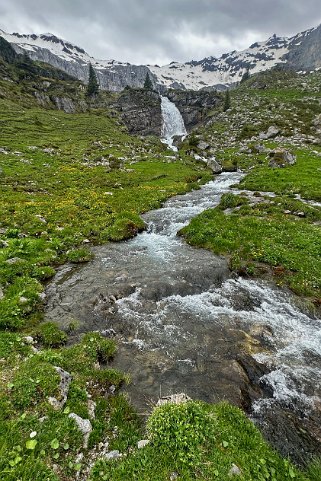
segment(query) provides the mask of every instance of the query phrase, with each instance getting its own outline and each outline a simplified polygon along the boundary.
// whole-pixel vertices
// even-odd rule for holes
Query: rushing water
[[[321,322],[300,309],[295,296],[266,282],[231,277],[225,259],[213,255],[205,250],[192,248],[176,235],[177,231],[203,210],[218,204],[221,195],[242,178],[241,173],[228,173],[219,176],[199,190],[170,199],[163,208],[147,213],[144,217],[149,229],[130,241],[102,246],[94,248],[95,260],[82,267],[64,266],[47,290],[48,300],[46,317],[66,326],[70,320],[79,319],[81,331],[94,329],[117,338],[120,349],[114,365],[131,374],[132,382],[128,389],[133,402],[142,411],[160,395],[183,391],[192,397],[212,402],[225,399],[244,407],[252,404],[253,416],[262,421],[279,407],[295,412],[305,419],[310,419],[313,414],[317,419],[321,393]],[[272,424],[280,425],[280,418],[273,416]],[[310,428],[315,431],[317,422]]]
[[[177,149],[173,144],[174,136],[185,136],[187,133],[184,123],[183,119],[180,112],[174,103],[170,101],[167,97],[161,96],[161,107],[163,119],[162,136],[164,142],[168,144],[171,149],[176,151]]]
[[[286,455],[290,454],[300,462],[305,462],[305,451],[318,453],[321,437],[320,425],[321,371],[321,322],[302,310],[296,298],[288,292],[266,282],[233,277],[224,258],[218,257],[203,249],[195,249],[187,245],[176,233],[199,213],[218,204],[223,193],[230,191],[231,185],[239,182],[243,174],[235,172],[222,174],[198,190],[170,199],[163,208],[144,214],[147,230],[128,242],[110,244],[94,248],[95,259],[83,267],[63,266],[48,288],[46,317],[66,326],[77,318],[79,322],[79,331],[96,330],[117,339],[119,348],[114,366],[130,374],[132,382],[127,389],[136,407],[143,412],[161,396],[183,391],[192,397],[211,402],[225,399],[251,411],[254,420],[259,423],[268,438]],[[163,139],[173,150],[173,136],[186,134],[184,122],[176,106],[165,97],[161,97],[164,122]]]

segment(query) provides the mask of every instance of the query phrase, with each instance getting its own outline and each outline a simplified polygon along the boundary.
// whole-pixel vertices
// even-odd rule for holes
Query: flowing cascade
[[[161,96],[161,107],[163,119],[162,136],[163,141],[173,150],[177,152],[177,148],[173,145],[173,141],[175,136],[186,136],[187,132],[185,126],[184,121],[180,112],[174,103],[170,101],[167,97]]]

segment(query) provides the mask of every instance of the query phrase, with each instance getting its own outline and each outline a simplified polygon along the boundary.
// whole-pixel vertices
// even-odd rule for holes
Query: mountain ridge
[[[252,44],[248,49],[226,53],[217,58],[213,56],[206,57],[198,61],[193,60],[184,63],[174,62],[164,66],[152,65],[135,65],[114,60],[98,60],[91,56],[82,48],[51,33],[47,33],[38,35],[34,34],[7,33],[0,29],[0,35],[13,45],[19,53],[26,51],[33,60],[43,61],[63,70],[81,80],[86,81],[88,76],[88,64],[91,62],[96,71],[101,88],[105,90],[119,91],[127,86],[134,87],[142,87],[147,73],[151,73],[153,84],[161,90],[170,88],[198,90],[205,88],[214,88],[222,85],[227,87],[240,81],[244,73],[248,70],[251,74],[270,69],[278,65],[292,68],[297,71],[304,70],[313,70],[321,68],[321,24],[290,37],[282,37],[274,34],[265,41]]]

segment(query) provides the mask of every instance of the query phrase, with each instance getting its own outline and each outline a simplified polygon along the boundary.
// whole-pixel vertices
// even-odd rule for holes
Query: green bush
[[[13,378],[11,390],[11,398],[13,403],[17,408],[22,409],[30,407],[46,400],[50,396],[55,396],[58,391],[58,387],[60,380],[59,374],[55,371],[54,367],[45,362],[41,361],[38,356],[33,356],[23,363],[15,374]]]
[[[75,263],[83,263],[88,262],[93,259],[93,255],[92,252],[87,248],[84,247],[72,250],[67,253],[67,258],[70,262]]]
[[[213,439],[212,421],[209,416],[200,403],[194,402],[189,402],[181,404],[167,404],[155,409],[148,422],[148,431],[154,446],[158,449],[172,454],[179,463],[194,466],[199,463],[203,451],[207,443]]]
[[[221,200],[219,205],[220,209],[224,210],[230,208],[234,208],[239,206],[242,205],[247,202],[246,198],[239,195],[235,195],[232,193],[226,193],[222,195]]]
[[[67,339],[67,335],[61,330],[59,328],[55,323],[51,322],[47,322],[42,324],[41,324],[36,333],[36,338],[43,346],[51,348],[56,348],[61,346],[66,343]]]

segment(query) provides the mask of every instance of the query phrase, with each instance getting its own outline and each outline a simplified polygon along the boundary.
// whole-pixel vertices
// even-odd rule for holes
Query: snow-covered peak
[[[173,62],[164,66],[137,66],[113,60],[98,60],[92,57],[81,48],[50,33],[45,33],[40,35],[32,34],[27,35],[18,33],[8,34],[0,30],[0,35],[13,45],[28,51],[32,58],[50,63],[72,75],[83,80],[87,78],[88,72],[88,64],[91,63],[99,74],[100,81],[102,88],[117,90],[123,88],[127,85],[138,87],[143,85],[148,69],[153,75],[153,81],[163,87],[189,89],[197,90],[220,85],[227,86],[240,81],[244,73],[248,70],[251,74],[270,69],[278,64],[287,64],[298,71],[321,68],[321,25],[299,33],[290,38],[272,35],[266,41],[253,43],[250,47],[242,51],[234,51],[224,54],[219,58],[212,56],[199,60],[193,60],[185,63]]]
[[[114,64],[121,64],[112,60],[98,60],[88,54],[85,50],[70,42],[62,39],[51,33],[44,33],[39,35],[33,34],[25,34],[15,33],[9,34],[0,29],[0,35],[9,42],[29,52],[35,52],[39,49],[47,49],[53,54],[65,61],[86,64],[92,63],[96,69],[105,68],[105,67]]]

